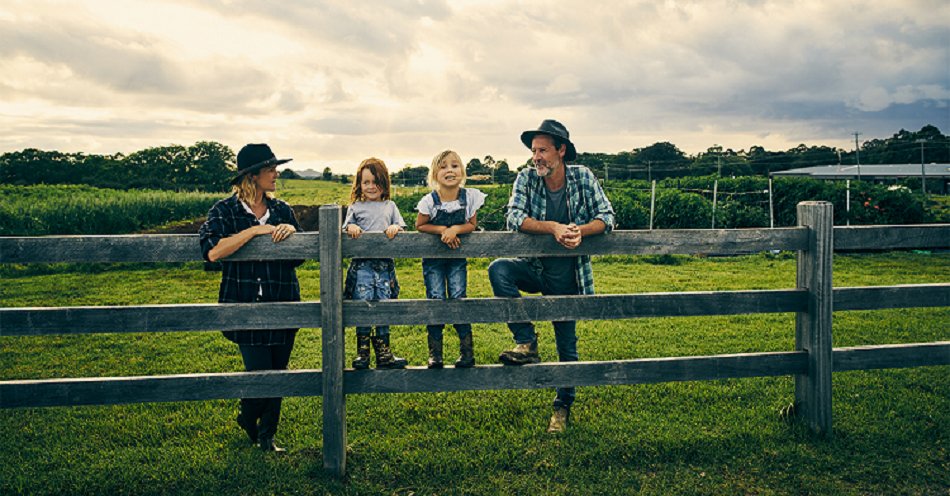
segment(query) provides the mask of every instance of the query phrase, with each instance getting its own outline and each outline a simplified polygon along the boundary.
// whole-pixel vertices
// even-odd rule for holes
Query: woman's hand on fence
[[[276,243],[280,242],[287,238],[296,232],[296,228],[290,224],[280,224],[275,226],[271,234],[273,242]]]
[[[346,233],[353,239],[359,238],[363,231],[360,227],[355,224],[348,224],[346,228]]]

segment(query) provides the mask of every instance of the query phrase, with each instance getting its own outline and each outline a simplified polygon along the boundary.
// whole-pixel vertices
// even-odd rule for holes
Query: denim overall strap
[[[466,191],[461,187],[458,200],[461,207],[460,209],[449,213],[442,211],[434,219],[429,220],[431,224],[445,227],[462,224],[466,223],[467,202]],[[435,208],[438,212],[438,208],[442,203],[440,198],[435,190],[431,194],[434,202]]]

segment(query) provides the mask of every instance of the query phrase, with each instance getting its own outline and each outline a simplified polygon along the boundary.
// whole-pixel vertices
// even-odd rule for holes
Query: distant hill
[[[318,171],[311,169],[307,169],[299,170],[301,169],[289,168],[298,174],[302,177],[307,178],[317,178],[322,177],[322,171]]]

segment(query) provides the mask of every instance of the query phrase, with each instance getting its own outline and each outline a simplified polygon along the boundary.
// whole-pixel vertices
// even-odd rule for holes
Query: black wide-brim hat
[[[237,184],[245,175],[255,173],[264,167],[275,166],[291,161],[291,158],[282,159],[278,159],[267,144],[247,144],[241,149],[237,155],[237,173],[231,181],[231,184]]]
[[[575,145],[569,140],[569,133],[565,126],[556,120],[548,119],[542,122],[538,129],[525,131],[521,135],[521,141],[527,148],[531,149],[531,143],[536,134],[544,134],[557,137],[566,142],[567,149],[564,158],[565,161],[570,161],[576,159],[576,152]]]

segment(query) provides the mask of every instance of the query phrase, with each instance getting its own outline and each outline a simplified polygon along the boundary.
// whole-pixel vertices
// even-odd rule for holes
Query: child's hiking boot
[[[357,335],[357,357],[352,360],[352,367],[357,370],[363,370],[368,368],[370,364],[370,343],[371,339],[370,336]]]
[[[390,347],[390,338],[388,334],[383,336],[372,336],[372,342],[376,355],[376,369],[401,369],[406,367],[408,363],[407,359],[395,356]]]
[[[435,337],[430,334],[427,338],[429,358],[428,359],[427,368],[432,369],[442,369],[444,365],[443,360],[443,340],[441,336]]]
[[[473,348],[473,335],[470,333],[465,336],[460,338],[460,357],[455,361],[454,366],[457,368],[470,368],[474,366],[475,362]]]

